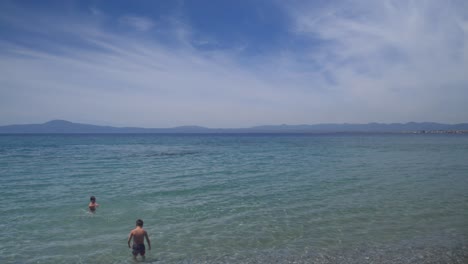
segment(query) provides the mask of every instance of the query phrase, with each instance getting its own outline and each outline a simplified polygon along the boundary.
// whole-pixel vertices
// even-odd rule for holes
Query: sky
[[[421,0],[285,1],[277,0],[229,1],[184,0],[152,1],[107,1],[95,0],[73,1],[47,1],[1,0],[0,5],[0,125],[40,123],[55,119],[62,119],[74,122],[117,126],[168,127],[196,125],[214,128],[230,128],[280,124],[428,122],[457,123],[468,122],[468,0]]]

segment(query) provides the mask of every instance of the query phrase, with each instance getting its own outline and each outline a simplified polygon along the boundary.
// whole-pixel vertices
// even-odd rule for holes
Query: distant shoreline
[[[419,134],[468,134],[468,130],[430,130],[428,131],[424,130],[422,131],[418,131],[410,132],[408,133]]]
[[[119,136],[117,135],[126,136],[149,136],[153,135],[168,136],[353,136],[353,135],[357,136],[362,135],[362,136],[395,135],[463,135],[468,135],[468,131],[405,131],[401,132],[217,132],[219,133],[211,132],[203,132],[199,133],[185,132],[146,132],[140,133],[114,132],[110,133],[104,132],[91,133],[85,132],[46,132],[6,133],[0,132],[0,136],[38,136],[53,135],[74,136],[72,135],[81,136],[99,136],[112,135]]]
[[[182,126],[170,128],[151,128],[103,126],[70,122],[63,120],[55,120],[40,124],[29,124],[0,126],[0,134],[331,134],[335,133],[356,134],[401,133],[424,134],[468,134],[468,123],[454,124],[444,124],[427,122],[421,123],[412,122],[408,123],[395,123],[387,124],[379,123],[357,124],[335,124],[295,125],[272,125],[258,126],[246,128],[210,128],[198,126]]]

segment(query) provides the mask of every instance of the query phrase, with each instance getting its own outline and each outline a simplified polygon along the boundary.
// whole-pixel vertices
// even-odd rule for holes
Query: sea
[[[137,219],[142,219],[151,241],[151,251],[147,246],[145,263],[468,263],[468,135],[425,134],[37,134],[33,135],[0,135],[0,263],[135,263],[127,243],[128,236]],[[95,213],[88,212],[89,196],[95,196],[99,205]]]

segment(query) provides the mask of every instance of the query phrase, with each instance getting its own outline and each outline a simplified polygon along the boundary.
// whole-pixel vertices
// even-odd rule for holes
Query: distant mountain
[[[32,124],[16,125],[0,126],[0,133],[27,133],[84,133],[82,134],[91,133],[208,133],[211,129],[195,126],[186,126],[171,128],[161,128],[161,129],[130,127],[122,127],[102,126],[69,122],[64,120],[53,120],[42,124]]]
[[[122,127],[102,126],[69,122],[64,120],[54,120],[41,124],[34,124],[14,125],[0,126],[0,133],[7,134],[7,133],[14,134],[22,133],[26,134],[37,133],[135,133],[335,133],[344,132],[367,133],[395,133],[406,132],[429,131],[442,130],[446,131],[461,130],[468,130],[468,123],[456,124],[453,125],[427,122],[421,123],[412,122],[408,123],[400,123],[384,124],[380,123],[358,124],[327,124],[305,125],[273,125],[259,126],[248,128],[240,128],[218,129],[208,128],[197,126],[183,126],[171,128],[152,128]]]
[[[357,124],[327,124],[305,125],[286,125],[274,126],[276,125],[254,127],[254,129],[261,131],[270,131],[293,132],[304,132],[308,131],[317,132],[386,132],[390,132],[394,133],[401,132],[429,131],[442,130],[446,131],[451,130],[468,130],[468,123],[457,124],[453,125],[428,122],[419,123],[413,122],[407,123],[395,123],[387,124],[379,123]]]

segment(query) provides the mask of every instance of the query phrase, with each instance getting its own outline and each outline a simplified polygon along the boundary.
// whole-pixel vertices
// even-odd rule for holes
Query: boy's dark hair
[[[139,219],[136,221],[136,225],[142,227],[143,227],[143,220]]]
[[[91,196],[90,199],[90,201],[95,201],[96,200],[95,196]]]

